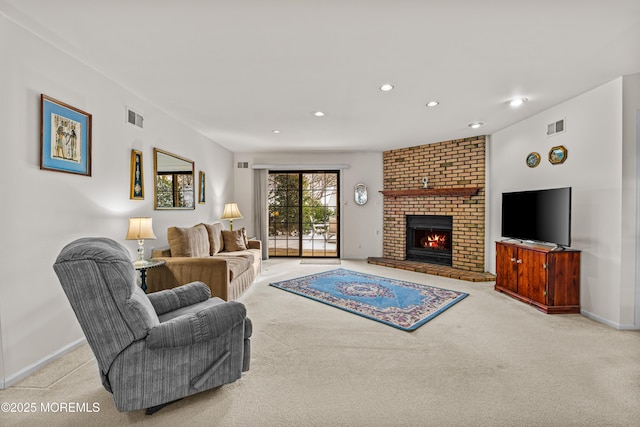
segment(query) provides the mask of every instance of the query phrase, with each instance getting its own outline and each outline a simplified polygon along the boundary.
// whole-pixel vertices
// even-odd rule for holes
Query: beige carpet
[[[337,258],[302,258],[300,262],[300,264],[305,265],[339,265],[341,264],[341,260]]]
[[[0,413],[0,426],[105,426],[130,425],[177,426],[629,426],[640,424],[640,331],[617,331],[578,315],[547,315],[494,291],[492,282],[473,283],[342,260],[344,268],[466,292],[471,295],[416,331],[405,332],[272,287],[268,283],[335,268],[331,266],[301,265],[298,259],[265,261],[263,274],[242,298],[254,323],[251,370],[238,382],[179,401],[150,417],[141,412],[117,413],[109,395],[100,385],[94,359],[84,345],[0,394],[0,402],[47,404],[69,402],[99,406],[99,412],[14,414]]]

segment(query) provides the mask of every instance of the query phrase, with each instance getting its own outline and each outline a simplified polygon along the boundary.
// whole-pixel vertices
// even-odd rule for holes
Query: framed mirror
[[[357,184],[355,187],[355,193],[354,197],[355,199],[355,203],[358,205],[362,205],[366,204],[368,199],[367,188],[365,184]]]
[[[155,178],[154,195],[154,207],[157,210],[172,209],[195,209],[195,193],[194,162],[176,155],[154,147],[154,174]]]

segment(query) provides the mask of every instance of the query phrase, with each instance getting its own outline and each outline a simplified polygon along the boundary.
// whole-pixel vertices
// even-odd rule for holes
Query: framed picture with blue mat
[[[41,93],[41,169],[91,176],[91,136],[92,116],[88,113],[45,95]]]
[[[413,331],[465,298],[467,293],[352,271],[347,269],[337,269],[270,284],[271,286],[297,294],[335,307],[388,325],[406,331]]]

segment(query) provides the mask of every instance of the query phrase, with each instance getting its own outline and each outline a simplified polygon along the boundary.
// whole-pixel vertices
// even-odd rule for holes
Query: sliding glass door
[[[269,256],[312,257],[339,257],[339,171],[271,171],[269,175],[268,185],[269,215]]]

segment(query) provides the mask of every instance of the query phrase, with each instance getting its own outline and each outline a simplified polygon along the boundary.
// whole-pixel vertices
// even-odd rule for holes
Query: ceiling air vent
[[[127,122],[133,125],[138,127],[143,128],[143,123],[144,119],[142,115],[128,108],[127,109]]]
[[[565,132],[565,120],[564,118],[562,119],[554,122],[547,125],[547,130],[546,134],[547,136],[551,136],[556,134]]]

